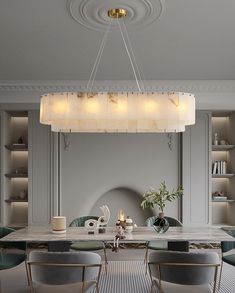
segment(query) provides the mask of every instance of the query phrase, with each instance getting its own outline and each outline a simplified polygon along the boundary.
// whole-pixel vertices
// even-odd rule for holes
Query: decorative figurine
[[[213,143],[214,145],[218,145],[218,134],[216,133],[214,133],[214,139]]]
[[[117,234],[115,235],[114,240],[113,247],[112,251],[117,252],[118,250],[119,244],[119,240],[125,239],[125,237],[124,233],[125,229],[120,220],[119,219],[116,223]]]
[[[23,144],[23,137],[21,136],[19,137],[17,142],[19,143],[17,144]]]
[[[126,229],[124,230],[128,233],[131,233],[133,230],[133,221],[128,215],[125,221],[126,225]]]

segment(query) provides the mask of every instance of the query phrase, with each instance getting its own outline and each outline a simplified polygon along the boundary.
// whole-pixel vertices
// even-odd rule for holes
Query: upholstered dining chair
[[[26,242],[0,242],[0,270],[10,269],[17,266],[22,263],[27,261],[26,260],[27,256],[26,253],[26,249],[27,247]],[[15,230],[8,227],[0,227],[0,238],[2,238],[10,233],[14,231]],[[18,250],[23,250],[23,253],[15,253],[10,252],[10,248],[14,248]],[[27,279],[28,277],[27,265],[26,267]],[[4,249],[7,249],[7,252],[4,251]]]
[[[70,247],[72,250],[81,251],[95,251],[102,250],[104,251],[105,263],[105,270],[107,274],[107,263],[108,265],[106,250],[106,243],[103,241],[77,241],[73,243],[72,243]],[[84,216],[75,219],[71,222],[69,226],[72,227],[83,227],[85,226],[85,222],[90,219],[98,220],[98,217],[96,216]]]
[[[148,254],[149,250],[168,250],[169,247],[169,250],[186,251],[190,250],[189,249],[189,242],[187,241],[177,241],[179,242],[171,241],[170,242],[164,241],[149,241],[147,242],[146,243],[146,249],[144,262],[146,263],[146,273],[147,271]],[[182,223],[178,220],[174,218],[165,216],[167,217],[165,217],[169,223],[169,226],[172,227],[181,227],[182,225]],[[151,216],[153,217],[149,217],[146,221],[146,226],[148,227],[152,227],[157,217],[155,216]]]
[[[219,255],[215,252],[186,252],[164,251],[155,251],[150,253],[149,258],[149,271],[152,283],[151,292],[155,292],[154,289],[160,293],[166,292],[169,293],[202,293],[211,292],[215,293],[217,276],[219,264]]]
[[[235,250],[234,252],[235,246],[235,240],[234,238],[234,242],[222,241],[221,244],[221,250],[222,254],[221,261],[221,265],[219,281],[219,289],[221,284],[223,266],[223,262],[224,262],[230,265],[235,266]],[[235,238],[235,229],[233,230],[227,230],[227,233],[233,237]],[[233,249],[233,253],[232,251]]]
[[[98,293],[99,289],[99,281],[101,269],[101,258],[98,254],[91,252],[57,252],[35,251],[29,252],[29,259],[27,263],[29,274],[29,279],[31,292],[44,293],[58,293],[63,292],[70,293],[74,292],[79,293],[83,293],[94,292],[94,288]]]

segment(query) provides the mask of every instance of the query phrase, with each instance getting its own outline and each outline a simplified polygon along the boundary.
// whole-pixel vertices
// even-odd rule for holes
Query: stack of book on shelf
[[[212,174],[226,174],[227,172],[227,162],[225,161],[215,161],[212,165]]]
[[[216,196],[214,195],[212,196],[213,200],[218,201],[220,200],[223,201],[227,200],[227,196]]]

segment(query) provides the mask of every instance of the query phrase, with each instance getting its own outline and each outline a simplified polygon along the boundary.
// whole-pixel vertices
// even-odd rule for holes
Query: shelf
[[[26,199],[7,199],[4,201],[8,203],[19,202],[28,202],[28,200]]]
[[[235,174],[212,174],[212,178],[229,178],[235,176]]]
[[[235,146],[235,145],[212,145],[212,151],[227,151],[233,149]]]
[[[225,203],[226,202],[231,203],[235,201],[231,199],[223,200],[216,200],[212,199],[212,202],[220,202]]]
[[[24,144],[8,144],[10,145],[5,145],[5,148],[11,151],[28,151],[28,145]]]
[[[21,174],[19,173],[9,173],[11,174],[6,174],[4,175],[8,178],[28,178],[28,174],[26,173]]]
[[[28,117],[28,112],[26,111],[7,111],[8,114],[13,117]]]

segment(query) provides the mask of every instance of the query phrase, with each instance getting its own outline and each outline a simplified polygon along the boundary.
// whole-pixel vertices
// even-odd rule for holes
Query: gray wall
[[[61,214],[67,217],[68,222],[75,218],[83,215],[87,215],[96,211],[100,214],[98,207],[102,202],[102,196],[108,192],[111,190],[111,198],[114,196],[115,200],[109,200],[108,202],[112,214],[116,213],[112,218],[115,219],[117,210],[117,201],[118,193],[114,195],[112,190],[117,188],[125,188],[136,193],[136,201],[133,207],[130,203],[130,196],[125,200],[121,195],[119,205],[126,213],[135,218],[134,220],[139,224],[143,224],[143,217],[139,208],[139,198],[148,187],[158,187],[160,183],[165,180],[167,185],[170,189],[178,187],[178,136],[173,134],[173,150],[168,149],[168,139],[166,134],[71,134],[69,138],[71,142],[70,150],[64,151],[62,142],[61,167],[62,171],[61,176],[61,184],[62,188],[61,201]],[[179,218],[178,203],[169,203],[166,209],[166,214],[175,217]]]

